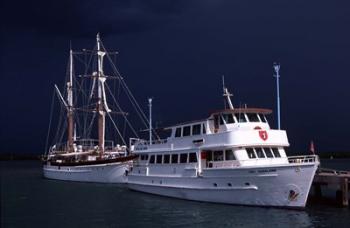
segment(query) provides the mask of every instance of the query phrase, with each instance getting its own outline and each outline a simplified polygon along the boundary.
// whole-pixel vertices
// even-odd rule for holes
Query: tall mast
[[[98,84],[98,101],[97,105],[98,121],[98,142],[99,146],[100,158],[103,155],[105,147],[105,108],[104,106],[105,102],[104,83],[106,79],[103,72],[103,58],[105,54],[105,52],[101,50],[101,42],[99,34],[98,33],[96,38],[97,42],[97,46],[98,64],[98,70],[97,74]]]
[[[68,110],[67,114],[68,118],[68,152],[72,152],[74,151],[73,144],[74,143],[73,141],[74,121],[74,116],[73,118],[74,113],[73,108],[73,52],[71,48],[70,49],[70,62],[69,64],[70,68],[69,76],[69,80],[67,83],[67,92]]]

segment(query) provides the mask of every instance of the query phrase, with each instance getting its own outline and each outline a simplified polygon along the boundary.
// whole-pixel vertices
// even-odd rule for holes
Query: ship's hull
[[[44,177],[51,179],[70,181],[85,182],[108,183],[126,183],[127,179],[127,175],[131,162],[127,161],[128,162],[120,162],[101,164],[88,165],[70,166],[66,166],[52,165],[48,163],[44,165],[43,170]]]
[[[194,175],[190,177],[177,177],[154,175],[137,175],[132,173],[128,178],[128,187],[133,190],[154,194],[190,200],[219,203],[243,205],[256,206],[286,207],[291,208],[304,208],[306,203],[315,172],[317,168],[317,163],[311,164],[293,165],[274,167],[264,167],[225,169],[208,169],[204,170],[202,175]]]

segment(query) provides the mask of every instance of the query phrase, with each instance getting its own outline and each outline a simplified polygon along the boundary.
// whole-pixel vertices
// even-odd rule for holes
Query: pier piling
[[[332,190],[335,190],[336,199],[341,206],[344,207],[349,207],[349,189],[350,171],[340,171],[328,169],[325,169],[319,168],[313,180],[314,196],[317,199],[325,198],[324,197],[325,194],[322,193],[322,188],[328,188]]]
[[[344,207],[348,207],[349,203],[349,194],[348,189],[349,191],[348,186],[348,178],[344,178],[343,180],[342,187],[342,204]]]

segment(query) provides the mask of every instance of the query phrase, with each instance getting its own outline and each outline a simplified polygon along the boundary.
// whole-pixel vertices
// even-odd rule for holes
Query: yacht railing
[[[317,155],[307,155],[305,156],[292,156],[288,157],[289,164],[290,163],[310,163],[319,162],[319,159]]]
[[[73,146],[75,151],[80,152],[85,151],[83,152],[89,151],[93,152],[98,150],[98,140],[94,139],[79,139],[75,141],[74,142]],[[58,154],[62,154],[67,153],[68,147],[67,143],[65,142],[63,143],[58,143],[50,147],[49,152],[51,153]],[[114,145],[114,142],[111,140],[106,140],[105,143],[105,151],[114,151],[120,147],[121,148],[118,144],[116,149]]]
[[[130,140],[130,146],[134,146],[136,147],[141,146],[145,146],[150,145],[150,142],[148,140],[133,138],[131,139]],[[166,144],[167,143],[167,139],[154,139],[156,140],[152,140],[152,145]]]
[[[288,163],[291,164],[299,164],[312,163],[319,162],[319,159],[317,155],[309,155],[305,156],[296,156],[276,158],[260,158],[241,160],[219,161],[206,161],[206,168],[232,168],[249,165],[250,166],[270,165],[283,164],[287,164],[287,161],[284,159],[288,159]]]

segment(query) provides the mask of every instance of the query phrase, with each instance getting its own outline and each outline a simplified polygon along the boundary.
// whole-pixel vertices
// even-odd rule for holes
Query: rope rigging
[[[73,138],[77,137],[83,139],[92,139],[91,136],[96,136],[93,130],[97,123],[96,119],[99,114],[97,106],[101,99],[100,89],[103,88],[103,97],[104,107],[102,111],[107,115],[113,127],[107,122],[102,125],[105,133],[111,133],[118,136],[125,146],[126,144],[125,138],[131,134],[139,139],[139,135],[125,114],[119,102],[122,92],[131,103],[131,107],[135,110],[136,115],[144,126],[149,127],[149,121],[142,109],[115,65],[110,53],[108,53],[101,42],[101,50],[96,45],[92,51],[83,50],[83,52],[71,52],[70,62],[67,67],[66,80],[67,84],[64,86],[62,94],[58,89],[57,96],[64,102],[60,102],[60,108],[56,134],[54,137],[55,145],[64,145],[69,146],[62,140],[74,131]],[[97,61],[101,56],[98,51],[103,51],[109,63],[108,71],[111,71],[113,76],[104,75],[103,70],[96,73],[96,69],[100,69],[100,65],[97,67]],[[54,94],[51,105],[49,125],[45,148],[47,150],[52,126],[55,98]],[[114,121],[111,115],[115,112],[110,112],[108,107],[123,114],[121,118],[117,116]],[[115,78],[119,81],[114,81],[111,88],[109,84],[105,83],[103,78]],[[73,130],[66,131],[68,125],[68,121],[73,121]],[[84,72],[84,75],[76,75],[74,70],[75,68]],[[72,107],[68,105],[69,96],[73,97]],[[70,110],[74,114],[72,119],[65,113]],[[152,131],[154,137],[160,139],[157,133],[153,128]],[[73,59],[77,60],[77,64],[75,64],[73,69]],[[107,104],[107,96],[112,104]],[[80,104],[79,107],[74,104]],[[105,94],[104,87],[107,91]],[[83,57],[79,56],[83,53]]]

